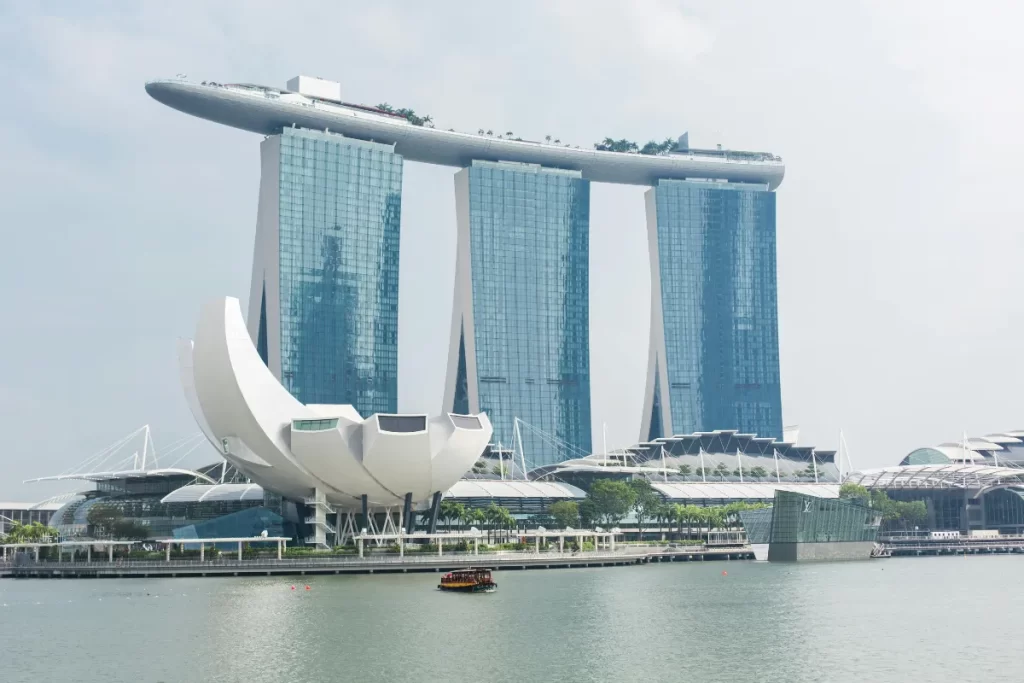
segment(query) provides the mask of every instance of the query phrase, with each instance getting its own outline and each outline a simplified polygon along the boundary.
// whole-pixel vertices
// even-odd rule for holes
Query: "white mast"
[[[842,463],[842,457],[843,453],[842,442],[842,429],[839,429],[839,441],[836,459],[836,462],[838,474],[838,480],[841,484],[843,480]]]
[[[706,484],[706,476],[704,460],[704,452],[702,446],[701,446],[699,451],[700,465],[702,480]]]
[[[514,438],[518,439],[520,459],[520,463],[523,471],[524,481],[528,480],[523,447],[521,432],[519,425],[520,420],[516,416],[514,424]]]
[[[778,453],[777,449],[773,449],[773,457],[775,464],[776,473],[777,479],[777,483],[781,482],[780,474],[779,470]]]
[[[141,467],[140,469],[144,471],[146,468],[146,462],[148,446],[150,438],[150,428],[148,424],[144,428],[144,439],[142,455],[141,460]]]
[[[499,469],[500,478],[503,482],[505,478],[504,464],[502,450],[502,445],[499,440],[498,447]]]
[[[604,465],[607,466],[608,462],[607,436],[606,422],[602,422],[603,438],[603,445]]]
[[[744,480],[743,478],[743,474],[741,458],[741,450],[737,447],[737,458],[740,481],[742,484]]]
[[[667,483],[667,470],[665,458],[665,449],[663,445],[661,447],[661,454],[663,474],[663,481]]]
[[[812,463],[814,470],[814,480],[816,484],[819,483],[818,476],[818,470],[815,456],[812,450]]]

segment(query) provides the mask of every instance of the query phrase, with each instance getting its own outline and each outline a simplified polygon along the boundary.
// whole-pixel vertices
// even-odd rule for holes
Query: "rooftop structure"
[[[1010,467],[1000,467],[980,465],[948,464],[946,465],[919,465],[901,466],[867,470],[851,473],[846,481],[864,486],[870,489],[957,489],[977,491],[983,491],[994,487],[1024,485],[1024,470]]]
[[[598,453],[531,470],[530,477],[538,479],[551,477],[559,479],[571,472],[618,472],[624,475],[636,474],[656,480],[710,483],[726,482],[745,483],[773,482],[838,483],[840,479],[835,451],[818,449],[731,430],[716,430],[666,437],[644,442],[606,454]]]
[[[912,451],[901,461],[900,465],[918,465],[959,463],[1013,467],[1024,467],[1024,430],[1012,430],[987,435],[980,437],[966,438],[956,442],[945,442],[936,446],[918,448]]]
[[[305,87],[295,78],[290,85],[306,92],[249,84],[194,83],[179,78],[149,81],[145,89],[156,100],[179,111],[222,124],[264,135],[276,135],[288,126],[336,132],[349,137],[393,145],[395,153],[408,160],[455,167],[467,167],[475,160],[532,163],[547,167],[581,171],[583,178],[598,182],[654,186],[660,179],[698,178],[751,183],[764,183],[774,190],[782,181],[785,169],[781,159],[769,153],[685,149],[659,156],[576,148],[533,141],[500,139],[489,136],[412,125],[406,118],[363,105],[342,102],[339,85],[319,78],[320,84]]]

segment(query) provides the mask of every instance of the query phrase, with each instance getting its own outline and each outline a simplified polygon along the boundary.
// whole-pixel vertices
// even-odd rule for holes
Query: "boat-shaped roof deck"
[[[145,89],[156,100],[179,111],[225,125],[265,135],[273,135],[290,126],[332,131],[350,137],[394,145],[396,152],[408,160],[462,168],[476,160],[530,163],[553,168],[577,170],[586,178],[596,182],[654,186],[660,179],[700,179],[763,184],[774,190],[782,181],[785,169],[780,158],[768,153],[738,152],[727,150],[686,150],[657,155],[604,151],[523,140],[504,139],[410,124],[405,118],[369,107],[332,101],[266,86],[242,84],[197,83],[179,79],[148,81]]]

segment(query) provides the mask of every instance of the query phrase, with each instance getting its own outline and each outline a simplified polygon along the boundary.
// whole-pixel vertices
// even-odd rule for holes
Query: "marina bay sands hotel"
[[[404,159],[453,167],[457,226],[457,260],[443,413],[488,414],[494,431],[492,441],[513,444],[516,417],[554,439],[519,434],[523,450],[536,466],[591,452],[591,374],[589,344],[589,230],[591,181],[646,186],[646,213],[651,272],[651,330],[641,442],[675,434],[725,429],[777,438],[782,436],[776,281],[776,190],[785,175],[781,158],[765,153],[690,149],[685,135],[671,148],[652,154],[574,148],[555,144],[436,129],[407,114],[343,102],[338,83],[300,75],[282,87],[160,79],[146,84],[147,93],[163,104],[194,116],[263,135],[258,212],[247,327],[268,369],[303,404],[350,404],[362,415],[397,412],[398,289]]]

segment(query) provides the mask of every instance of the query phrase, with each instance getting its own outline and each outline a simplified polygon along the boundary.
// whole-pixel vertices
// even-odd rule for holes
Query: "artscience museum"
[[[440,499],[483,454],[493,431],[487,415],[360,414],[350,405],[309,405],[301,403],[273,376],[251,340],[237,298],[221,298],[202,307],[194,339],[179,341],[179,360],[182,384],[195,419],[208,439],[237,470],[267,490],[305,506],[309,543],[321,546],[332,544],[384,515],[385,522],[413,530],[417,515],[429,514],[430,527],[436,522]],[[194,484],[190,488],[213,487],[209,484]]]

